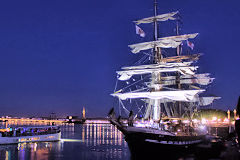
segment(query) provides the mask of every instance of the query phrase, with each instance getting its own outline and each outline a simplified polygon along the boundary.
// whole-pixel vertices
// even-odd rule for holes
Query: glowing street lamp
[[[203,123],[201,124],[206,124],[207,122],[208,121],[204,118],[202,118],[201,122]]]
[[[217,117],[212,117],[212,121],[216,121],[217,119]]]
[[[234,112],[234,120],[238,119],[237,118],[237,114],[236,116],[237,112],[235,108],[233,112]]]
[[[230,110],[227,111],[228,116],[228,120],[230,120]]]

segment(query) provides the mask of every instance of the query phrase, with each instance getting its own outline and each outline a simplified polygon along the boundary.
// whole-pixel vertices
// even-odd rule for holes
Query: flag
[[[195,45],[191,42],[187,40],[187,46],[191,48],[193,51],[194,46]]]
[[[145,33],[140,27],[136,25],[136,34],[138,34],[142,37],[145,37]]]

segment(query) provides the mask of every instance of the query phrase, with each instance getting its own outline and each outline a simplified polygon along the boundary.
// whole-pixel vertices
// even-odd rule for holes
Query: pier
[[[33,123],[35,122],[39,123],[37,122],[46,123],[63,123],[68,121],[65,119],[52,119],[48,120],[50,119],[33,118],[13,118],[9,117],[3,118],[4,117],[0,118],[0,121],[4,122],[8,121],[9,122],[29,122]]]
[[[38,123],[50,123],[48,124],[57,123],[55,124],[64,123],[68,123],[69,121],[69,119],[52,119],[36,118],[27,118],[11,117],[1,117],[0,120],[0,122],[13,122],[13,123],[17,122],[21,122]],[[108,124],[110,123],[107,118],[86,118],[86,121],[83,123],[90,124]]]

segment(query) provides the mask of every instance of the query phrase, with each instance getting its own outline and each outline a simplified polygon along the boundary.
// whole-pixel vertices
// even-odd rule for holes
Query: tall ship
[[[181,17],[178,11],[162,14],[158,14],[157,0],[154,0],[154,16],[134,21],[136,28],[136,33],[143,37],[145,36],[145,32],[139,26],[149,24],[153,25],[153,40],[151,41],[129,45],[132,53],[137,54],[140,58],[135,65],[131,66],[122,67],[120,71],[117,71],[118,79],[112,96],[117,98],[119,102],[119,115],[118,119],[113,108],[109,113],[109,121],[123,133],[130,149],[131,153],[136,154],[143,153],[150,156],[155,151],[158,155],[160,152],[173,154],[178,153],[193,152],[197,145],[206,142],[207,131],[205,126],[198,122],[195,122],[194,118],[197,114],[197,110],[199,106],[210,105],[215,100],[221,97],[201,96],[206,90],[205,89],[215,78],[211,78],[209,73],[197,73],[198,66],[196,64],[202,54],[200,53],[192,53],[194,45],[191,41],[198,35],[198,33],[184,34],[180,34]],[[163,37],[159,37],[159,24],[169,20],[169,23],[174,23],[174,35]],[[128,117],[127,124],[121,117],[122,112],[125,112]]]

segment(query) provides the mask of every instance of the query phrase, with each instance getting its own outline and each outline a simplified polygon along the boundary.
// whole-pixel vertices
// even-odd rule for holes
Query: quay
[[[33,118],[17,118],[5,117],[1,117],[0,120],[2,122],[30,122],[35,123],[33,122],[39,123],[37,122],[46,123],[62,123],[66,122],[66,119],[49,119]]]
[[[38,123],[50,123],[48,124],[57,123],[55,124],[64,123],[68,123],[69,121],[69,119],[52,119],[36,118],[27,118],[11,117],[1,117],[0,120],[0,122],[14,122],[12,123],[21,122]],[[97,124],[110,124],[110,123],[107,118],[86,118],[85,122],[83,123],[90,124],[92,123]]]

